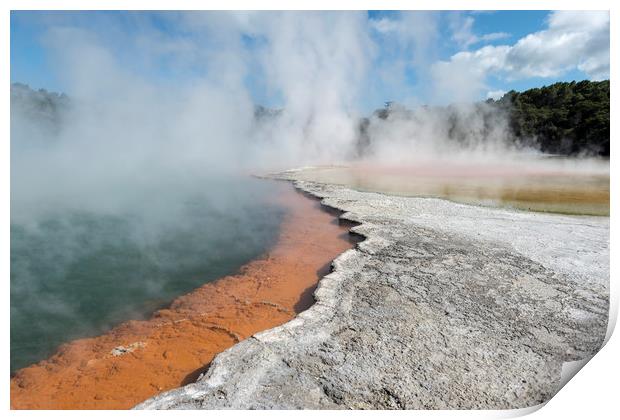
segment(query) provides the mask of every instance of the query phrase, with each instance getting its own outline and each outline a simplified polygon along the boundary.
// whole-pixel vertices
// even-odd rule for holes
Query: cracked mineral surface
[[[315,293],[316,304],[282,326],[253,335],[217,356],[196,383],[158,395],[136,407],[144,409],[222,408],[255,409],[343,408],[406,409],[509,409],[529,407],[549,400],[559,388],[562,363],[591,357],[601,347],[606,333],[609,299],[609,218],[599,217],[567,216],[471,206],[435,199],[396,197],[353,190],[339,186],[298,181],[296,187],[322,199],[325,205],[344,211],[342,218],[358,223],[351,231],[367,239],[334,260],[333,271],[322,279]],[[295,171],[280,176],[294,181]]]

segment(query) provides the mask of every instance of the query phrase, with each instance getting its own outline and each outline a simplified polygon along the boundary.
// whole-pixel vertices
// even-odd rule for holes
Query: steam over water
[[[433,12],[405,13],[396,20],[369,17],[367,12],[104,12],[57,12],[11,12],[12,24],[22,19],[41,34],[41,47],[54,65],[65,96],[12,85],[11,95],[11,371],[47,357],[60,344],[74,338],[94,335],[121,321],[142,316],[195,287],[226,274],[270,248],[283,213],[269,198],[279,188],[270,183],[237,176],[311,165],[350,165],[362,158],[368,161],[354,168],[311,173],[313,179],[402,194],[442,197],[477,203],[500,199],[519,208],[538,209],[530,204],[545,201],[543,210],[606,215],[609,197],[608,165],[601,171],[588,162],[572,161],[561,167],[516,141],[506,114],[480,100],[486,75],[468,62],[436,60],[443,23]],[[582,35],[582,12],[554,12],[547,25],[558,23],[556,30]],[[402,99],[409,108],[392,106],[379,115],[366,108],[380,106],[403,90],[398,82],[415,69],[417,83]],[[598,40],[609,31],[609,13],[604,13],[591,37]],[[554,198],[569,195],[569,209],[557,207]],[[527,198],[519,194],[524,179]],[[508,174],[493,172],[509,166]],[[551,180],[551,188],[536,189]],[[17,47],[11,53],[28,55]],[[27,77],[11,70],[13,78]],[[472,170],[485,172],[473,177]]]
[[[27,222],[11,222],[11,371],[27,366],[51,355],[59,345],[72,339],[95,335],[122,321],[140,318],[165,305],[174,298],[210,281],[235,272],[238,267],[265,252],[274,242],[283,211],[269,200],[279,187],[266,181],[237,177],[214,177],[195,191],[181,193],[164,187],[154,192],[144,207],[129,207],[122,212],[97,212],[86,210],[48,211]]]

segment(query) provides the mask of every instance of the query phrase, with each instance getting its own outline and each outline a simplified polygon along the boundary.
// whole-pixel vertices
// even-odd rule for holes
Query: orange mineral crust
[[[306,197],[287,185],[278,198],[287,211],[276,244],[267,255],[244,266],[237,275],[228,276],[207,284],[175,300],[169,308],[158,311],[147,321],[129,321],[98,337],[77,340],[61,346],[56,354],[48,359],[18,371],[11,380],[11,408],[16,409],[127,409],[142,401],[159,393],[194,381],[217,354],[254,333],[283,324],[313,304],[312,293],[319,279],[328,272],[332,260],[353,245],[347,226],[339,225],[335,216],[321,207],[318,201]]]

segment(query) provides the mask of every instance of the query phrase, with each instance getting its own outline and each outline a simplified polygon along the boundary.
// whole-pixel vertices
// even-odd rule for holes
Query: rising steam
[[[63,114],[57,130],[35,130],[38,121],[25,121],[18,107],[13,107],[12,156],[13,207],[30,197],[47,196],[58,201],[91,200],[95,206],[114,206],[116,198],[125,194],[128,184],[141,188],[150,183],[169,183],[170,179],[192,177],[213,172],[253,172],[308,164],[341,162],[360,155],[360,121],[366,111],[359,109],[360,97],[379,82],[371,79],[369,68],[378,47],[371,38],[372,25],[363,13],[209,13],[164,14],[167,23],[182,29],[173,35],[162,31],[138,14],[131,15],[138,33],[128,34],[115,19],[103,15],[92,30],[81,23],[79,15],[50,15],[45,40],[73,104]],[[509,141],[506,123],[501,114],[488,119],[490,111],[463,105],[455,109],[459,120],[459,142],[452,142],[455,133],[447,132],[449,115],[420,107],[406,118],[395,114],[388,120],[371,119],[365,133],[371,146],[363,152],[377,159],[396,157],[408,159],[428,154],[444,154],[466,149],[503,154]],[[423,69],[436,28],[436,21],[416,18],[410,23],[420,29],[400,38],[404,51],[413,56],[416,66]],[[256,102],[247,86],[248,79],[253,79],[267,96],[277,98],[279,113],[269,118],[256,119]],[[103,39],[96,30],[101,25],[111,35]],[[388,80],[390,67],[385,67]]]
[[[22,86],[13,86],[11,102],[11,334],[26,334],[23,343],[44,342],[38,353],[10,362],[18,367],[42,358],[76,318],[85,317],[81,300],[66,294],[83,287],[86,294],[149,298],[171,297],[197,286],[192,284],[163,293],[172,278],[198,277],[229,258],[221,276],[260,252],[277,230],[277,214],[268,203],[258,207],[270,188],[224,178],[315,164],[334,164],[359,160],[403,163],[446,158],[480,162],[513,160],[536,153],[515,142],[504,111],[475,101],[481,82],[479,73],[470,80],[456,79],[446,63],[433,68],[439,25],[436,13],[405,13],[400,21],[368,20],[366,12],[216,12],[160,13],[155,20],[140,13],[97,13],[84,20],[82,12],[30,14],[46,29],[42,37],[67,96],[34,93]],[[382,94],[399,94],[406,67],[415,68],[419,79],[404,101],[407,109],[394,104],[376,114],[360,105],[362,98],[373,98],[373,109],[391,99]],[[110,323],[127,318],[128,301],[121,299],[109,304],[123,313],[116,318],[104,313],[90,314],[99,329],[105,315]],[[372,34],[382,36],[393,48],[391,60],[378,59],[379,46]],[[83,284],[84,266],[91,266],[94,284]],[[93,333],[90,325],[69,332],[77,336]],[[12,336],[12,355],[20,356],[19,339]],[[448,106],[425,107],[421,98]],[[28,325],[28,329],[13,328],[14,323]]]

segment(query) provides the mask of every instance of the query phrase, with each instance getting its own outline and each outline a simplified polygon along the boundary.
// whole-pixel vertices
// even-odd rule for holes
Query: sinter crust
[[[351,230],[367,239],[335,259],[333,272],[322,279],[314,295],[318,303],[287,324],[252,336],[217,356],[199,382],[158,395],[136,407],[142,409],[297,408],[508,409],[534,406],[551,398],[559,386],[562,362],[588,358],[600,348],[605,337],[609,302],[609,218],[559,216],[468,206],[435,199],[407,198],[360,192],[338,186],[298,181],[296,187],[323,199],[323,204],[345,211],[341,217],[361,224]],[[294,180],[294,171],[279,176]]]

